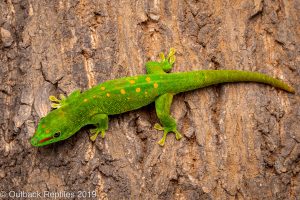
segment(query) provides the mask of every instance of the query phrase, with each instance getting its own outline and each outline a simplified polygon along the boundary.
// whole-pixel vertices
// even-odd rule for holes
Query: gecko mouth
[[[38,138],[34,137],[32,137],[30,141],[30,143],[34,146],[43,146],[43,143],[52,139],[53,139],[53,137],[43,138],[45,139],[38,140]]]
[[[39,141],[39,143],[42,143],[47,141],[53,139],[53,137],[47,137],[49,138],[45,138]]]

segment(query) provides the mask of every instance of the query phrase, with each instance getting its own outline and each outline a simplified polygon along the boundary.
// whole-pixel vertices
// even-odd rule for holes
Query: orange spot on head
[[[47,129],[45,132],[48,133],[51,131]]]
[[[136,82],[133,80],[128,81],[132,84],[134,84]]]
[[[151,81],[151,78],[150,77],[146,77],[146,81],[149,82]]]
[[[125,94],[127,92],[123,89],[120,90],[121,94]]]
[[[136,92],[140,92],[142,90],[140,88],[136,88]]]
[[[45,128],[47,126],[44,124],[40,127]]]
[[[158,84],[156,83],[155,82],[153,86],[155,87],[153,88],[158,88]]]
[[[110,93],[107,93],[106,96],[109,97],[110,97]]]
[[[105,90],[105,87],[103,86],[99,89],[104,90]]]

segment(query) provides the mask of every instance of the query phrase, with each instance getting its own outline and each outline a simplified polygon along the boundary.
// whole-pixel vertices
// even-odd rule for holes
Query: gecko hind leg
[[[93,116],[91,120],[91,124],[93,124],[97,127],[95,128],[90,130],[91,135],[90,136],[90,140],[95,141],[99,133],[101,133],[101,137],[104,138],[105,136],[105,132],[108,128],[108,115],[106,114],[97,114]]]
[[[173,94],[168,93],[158,97],[158,98],[155,102],[155,104],[157,115],[162,125],[162,127],[159,123],[155,124],[154,128],[158,130],[163,130],[164,132],[164,134],[160,141],[157,143],[162,146],[164,145],[168,133],[171,132],[175,133],[175,136],[177,140],[181,139],[183,137],[182,136],[177,129],[177,124],[175,120],[170,114],[170,109],[173,97]]]
[[[161,59],[160,62],[156,61],[150,61],[145,64],[146,65],[146,69],[148,74],[159,73],[165,73],[170,71],[171,70],[176,59],[175,54],[176,52],[174,48],[171,48],[169,53],[167,56],[167,58],[165,58],[165,56],[162,51],[159,55]]]

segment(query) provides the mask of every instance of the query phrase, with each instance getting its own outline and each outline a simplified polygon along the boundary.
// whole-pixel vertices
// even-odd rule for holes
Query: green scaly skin
[[[231,82],[258,82],[268,84],[287,91],[293,93],[295,92],[293,88],[281,81],[266,75],[254,72],[231,70],[206,70],[167,74],[171,69],[175,60],[175,50],[171,49],[169,54],[166,59],[163,54],[160,54],[161,58],[161,62],[155,62],[151,61],[146,63],[147,74],[111,80],[100,84],[82,93],[75,91],[66,98],[61,94],[60,100],[53,96],[50,96],[50,100],[54,102],[51,107],[58,108],[52,111],[45,117],[40,120],[37,130],[31,140],[32,146],[41,146],[67,139],[74,134],[81,128],[86,125],[91,124],[95,125],[95,129],[92,129],[90,139],[94,142],[99,132],[104,139],[105,132],[108,128],[108,115],[113,115],[122,113],[140,108],[149,104],[155,102],[157,115],[162,125],[156,124],[153,128],[164,131],[163,137],[158,143],[163,146],[168,132],[174,132],[177,140],[182,137],[177,128],[176,122],[170,113],[170,108],[172,101],[174,95],[179,93],[220,83]]]

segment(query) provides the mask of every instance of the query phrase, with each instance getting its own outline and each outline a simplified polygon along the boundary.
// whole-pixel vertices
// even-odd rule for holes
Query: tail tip
[[[291,86],[289,84],[286,90],[291,93],[294,94],[295,94],[295,89]]]

